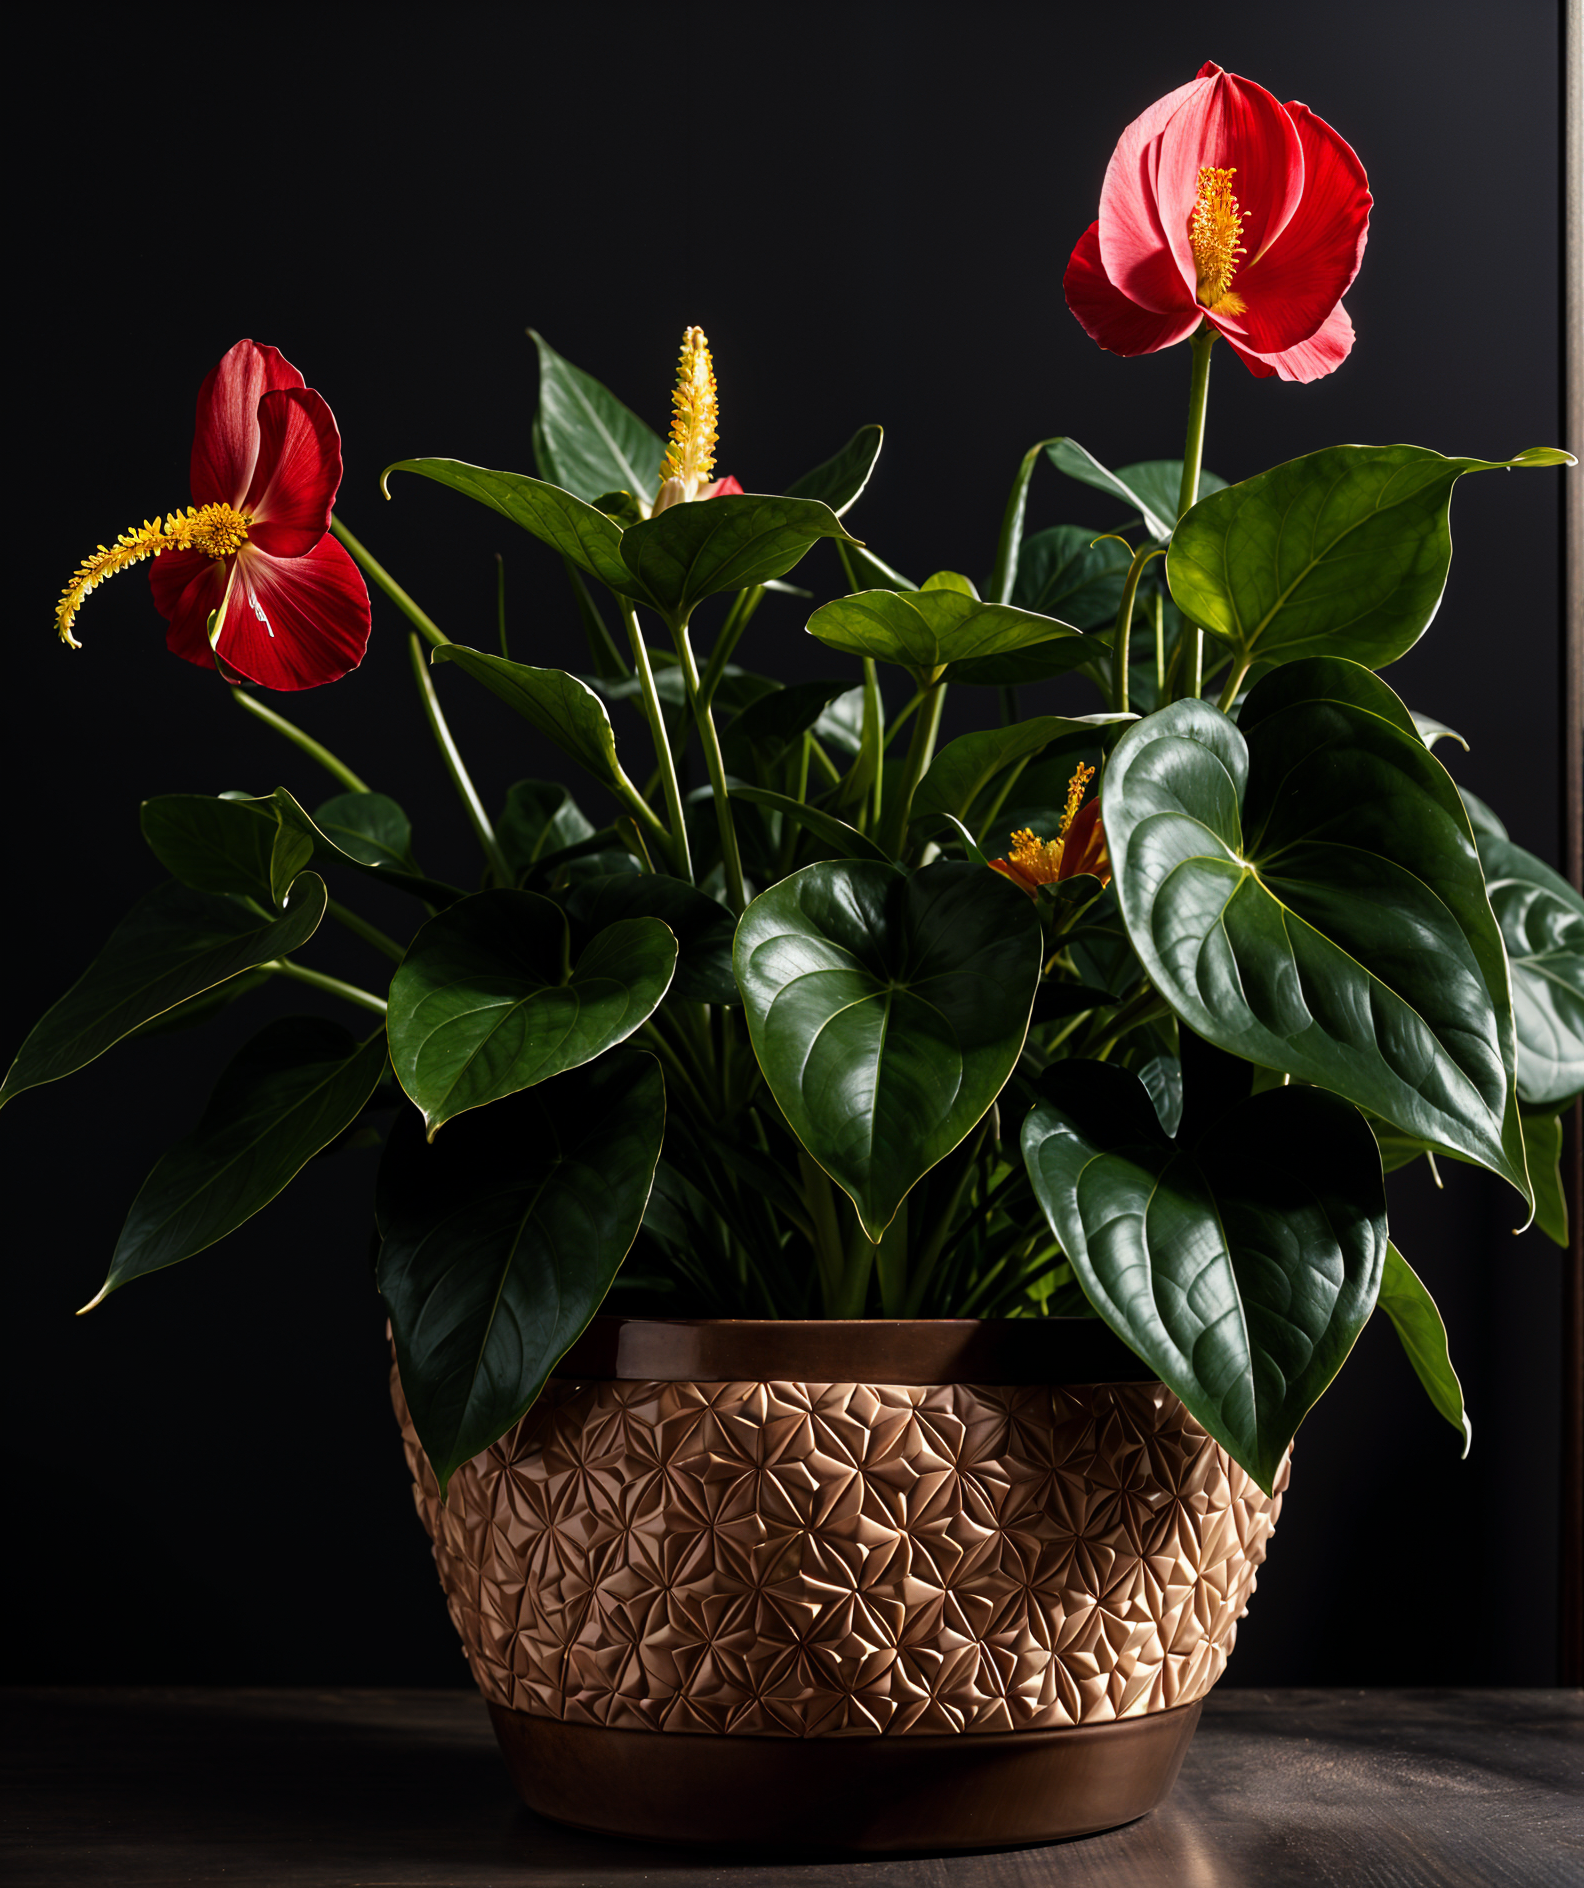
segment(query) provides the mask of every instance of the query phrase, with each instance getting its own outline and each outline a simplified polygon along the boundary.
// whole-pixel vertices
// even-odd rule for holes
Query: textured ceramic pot
[[[1223,1670],[1279,1510],[1132,1355],[1095,1321],[660,1322],[599,1318],[567,1356],[534,1409],[510,1435],[456,1472],[443,1509],[392,1375],[416,1492],[453,1619],[523,1798],[546,1816],[606,1832],[676,1840],[814,1844],[875,1850],[990,1846],[1089,1833],[1146,1813],[1170,1790],[1206,1694]]]

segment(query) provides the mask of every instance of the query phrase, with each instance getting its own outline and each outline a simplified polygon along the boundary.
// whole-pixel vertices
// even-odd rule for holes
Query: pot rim
[[[855,1382],[922,1386],[963,1383],[1003,1386],[1158,1381],[1158,1373],[1134,1354],[1098,1318],[789,1320],[684,1318],[668,1320],[598,1314],[554,1368],[556,1378],[585,1380],[729,1382],[752,1381]]]

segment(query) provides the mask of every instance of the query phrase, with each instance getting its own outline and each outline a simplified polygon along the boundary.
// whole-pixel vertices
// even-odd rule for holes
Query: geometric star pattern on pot
[[[392,1372],[392,1392],[447,1602],[484,1697],[528,1714],[628,1729],[769,1736],[1003,1732],[1105,1722],[1194,1702],[1220,1677],[1278,1516],[1287,1467],[1269,1499],[1158,1383],[1023,1387],[553,1380],[518,1428],[455,1473],[443,1509]]]

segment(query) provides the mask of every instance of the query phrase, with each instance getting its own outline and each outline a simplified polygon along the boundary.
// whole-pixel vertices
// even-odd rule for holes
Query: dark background
[[[1032,440],[1066,432],[1110,465],[1180,452],[1188,350],[1125,362],[1097,351],[1063,307],[1059,280],[1123,125],[1209,58],[1315,108],[1360,151],[1378,203],[1351,309],[1360,339],[1340,372],[1308,388],[1255,379],[1217,350],[1205,462],[1230,480],[1345,439],[1500,457],[1557,435],[1557,6],[1543,0],[1419,5],[1341,0],[1323,10],[1000,4],[339,10],[210,14],[146,47],[122,9],[36,13],[12,48],[19,85],[51,100],[54,129],[15,175],[8,211],[27,340],[9,391],[23,437],[4,729],[8,886],[2,1056],[86,964],[117,917],[160,877],[136,830],[142,796],[286,785],[313,804],[333,787],[231,706],[217,678],[170,657],[141,572],[91,597],[71,656],[52,638],[50,605],[81,554],[186,498],[193,398],[204,373],[241,334],[278,345],[333,404],[346,442],[341,514],[456,640],[491,646],[497,549],[504,552],[514,655],[584,667],[559,567],[500,520],[416,479],[379,498],[380,467],[425,452],[528,471],[536,381],[529,324],[662,429],[677,339],[692,321],[709,330],[723,393],[721,470],[775,492],[872,419],[888,426],[886,453],[849,526],[915,580],[942,564],[984,574],[1011,472]],[[383,1317],[367,1263],[372,1154],[319,1162],[231,1241],[72,1320],[99,1285],[127,1204],[159,1152],[190,1127],[224,1062],[270,1016],[306,1006],[289,987],[251,998],[206,1031],[133,1044],[5,1113],[4,1434],[11,1576],[5,1674],[18,1681],[464,1684],[386,1404]],[[1535,1233],[1512,1240],[1517,1199],[1487,1176],[1444,1162],[1441,1194],[1420,1166],[1392,1182],[1393,1235],[1442,1303],[1476,1428],[1466,1464],[1379,1320],[1301,1434],[1282,1525],[1228,1683],[1542,1684],[1553,1681],[1559,1255]],[[1557,472],[1470,478],[1456,491],[1452,585],[1426,642],[1387,675],[1412,706],[1464,731],[1473,752],[1440,751],[1529,848],[1556,859]],[[274,701],[414,814],[425,868],[453,878],[478,867],[417,711],[400,620],[379,600],[368,661],[335,688]],[[441,672],[446,707],[489,804],[517,777],[561,769],[492,698]],[[836,672],[789,600],[768,601],[738,659],[789,677]],[[1029,524],[1118,522],[1106,501],[1040,470]],[[362,946],[339,935],[314,943],[311,961],[357,976]]]

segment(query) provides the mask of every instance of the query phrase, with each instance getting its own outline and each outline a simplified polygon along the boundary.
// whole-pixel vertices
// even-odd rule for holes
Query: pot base
[[[599,1833],[677,1843],[836,1849],[877,1852],[973,1849],[1043,1842],[1099,1832],[1137,1818],[1157,1806],[1172,1787],[1201,1712],[1200,1701],[1175,1708],[1093,1725],[1006,1733],[793,1738],[656,1732],[571,1723],[490,1704],[490,1713],[512,1779],[529,1808],[554,1820]]]

